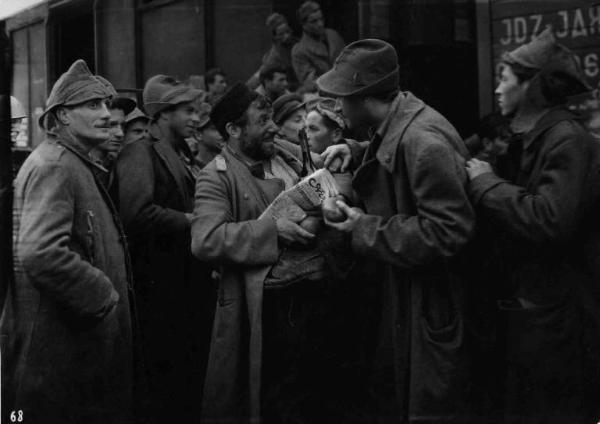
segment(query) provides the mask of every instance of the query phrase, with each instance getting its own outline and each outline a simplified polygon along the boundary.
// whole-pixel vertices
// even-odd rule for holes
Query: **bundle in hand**
[[[307,212],[319,208],[325,199],[339,195],[339,188],[335,179],[329,171],[325,169],[320,169],[304,178],[293,187],[279,194],[269,206],[262,214],[260,218],[270,217],[276,219],[283,217],[287,218],[294,222],[300,222],[307,216]]]

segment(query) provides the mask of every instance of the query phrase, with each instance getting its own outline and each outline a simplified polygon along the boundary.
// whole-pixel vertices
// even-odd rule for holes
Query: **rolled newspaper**
[[[319,169],[303,179],[291,188],[280,193],[261,215],[260,218],[269,217],[275,220],[284,216],[294,222],[301,222],[307,215],[306,211],[318,208],[326,198],[335,196],[341,193],[336,181],[332,174],[326,169]]]

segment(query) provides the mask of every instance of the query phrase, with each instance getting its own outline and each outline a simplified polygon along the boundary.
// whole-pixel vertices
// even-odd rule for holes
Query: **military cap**
[[[274,121],[277,125],[281,125],[292,113],[304,106],[303,99],[301,95],[294,93],[290,93],[282,95],[273,102],[273,107]]]
[[[46,120],[48,113],[60,106],[74,106],[95,99],[105,99],[115,97],[117,94],[111,83],[104,78],[100,76],[92,74],[84,60],[78,58],[70,67],[67,71],[61,75],[54,85],[46,102],[46,107],[39,119],[39,124],[42,128],[46,128]]]
[[[141,119],[148,121],[149,117],[142,112],[139,108],[135,107],[130,113],[126,115],[125,119],[125,123],[128,124],[136,120]]]
[[[395,49],[387,42],[377,39],[364,39],[352,43],[346,46],[334,62],[333,68],[318,78],[316,82],[319,89],[324,93],[338,97],[377,94],[398,90],[399,86],[399,70],[398,59]]]
[[[127,115],[135,109],[137,105],[135,101],[127,97],[117,96],[112,99],[110,109],[118,109],[123,110],[124,114]]]
[[[337,124],[342,129],[346,128],[346,125],[339,101],[335,99],[331,98],[319,98],[314,102],[312,103],[310,107],[306,106],[309,111],[315,110],[321,115],[326,117]]]
[[[175,77],[164,75],[155,75],[147,81],[143,91],[143,95],[144,107],[150,118],[155,118],[158,113],[168,108],[178,104],[193,101],[203,94],[203,91],[189,86],[179,81]]]
[[[555,37],[550,26],[536,37],[533,38],[530,42],[519,47],[510,52],[505,52],[502,56],[502,60],[507,63],[515,63],[525,67],[540,70],[551,70],[564,72],[580,84],[581,84],[581,91],[590,90],[591,88],[584,79],[579,65],[573,52],[562,44],[556,42]]]
[[[227,138],[226,127],[227,123],[233,122],[240,118],[245,112],[253,101],[260,95],[251,90],[242,82],[236,82],[219,98],[213,106],[209,115],[211,120],[215,125],[217,129],[223,137]]]

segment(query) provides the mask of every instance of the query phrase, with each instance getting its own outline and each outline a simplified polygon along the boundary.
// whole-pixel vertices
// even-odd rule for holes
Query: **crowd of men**
[[[91,73],[84,61],[78,60],[55,82],[39,124],[47,136],[24,162],[14,183],[14,279],[10,282],[0,321],[2,340],[2,414],[19,411],[27,423],[325,423],[593,423],[599,419],[600,355],[598,292],[600,237],[596,216],[600,202],[600,145],[566,106],[568,97],[589,91],[572,53],[547,30],[532,41],[504,55],[497,95],[501,113],[484,119],[477,143],[464,142],[448,120],[399,84],[398,54],[383,40],[363,39],[344,46],[339,34],[325,28],[319,4],[307,0],[297,12],[305,33],[297,44],[284,17],[275,13],[267,20],[274,42],[255,78],[228,86],[225,73],[217,68],[205,74],[206,91],[167,75],[152,76],[143,88],[143,105],[117,93],[110,81]],[[340,194],[303,213],[264,213],[276,198],[305,178],[308,169],[326,168],[340,185]]]

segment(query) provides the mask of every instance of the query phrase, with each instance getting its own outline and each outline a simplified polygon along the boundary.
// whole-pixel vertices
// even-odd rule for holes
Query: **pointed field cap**
[[[54,85],[46,102],[46,108],[39,120],[39,125],[45,129],[46,118],[49,112],[59,106],[74,106],[95,99],[103,99],[115,97],[117,94],[111,83],[104,78],[100,76],[92,74],[84,60],[78,58],[67,71],[61,75]]]
[[[146,82],[143,92],[143,97],[144,107],[150,118],[155,118],[158,113],[172,106],[182,103],[195,101],[198,97],[202,95],[203,91],[192,87],[183,83],[172,76],[162,75],[155,75]]]
[[[359,95],[379,94],[399,89],[399,69],[397,53],[393,46],[386,42],[378,39],[364,39],[352,43],[346,46],[335,61],[332,69],[318,78],[316,84],[321,92],[337,97],[343,97]]]
[[[509,63],[516,63],[525,67],[540,70],[560,71],[568,75],[581,84],[583,90],[590,90],[591,88],[585,80],[578,63],[573,52],[563,45],[557,42],[551,27],[548,27],[536,37],[534,37],[530,42],[502,55],[502,61]]]
[[[147,121],[149,120],[149,117],[144,114],[139,108],[135,107],[126,117],[125,119],[125,123],[128,124],[136,120],[141,119]]]

